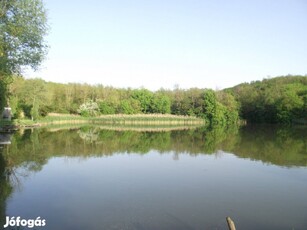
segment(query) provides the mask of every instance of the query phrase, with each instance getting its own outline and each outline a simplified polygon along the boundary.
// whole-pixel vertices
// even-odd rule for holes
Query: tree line
[[[214,91],[210,89],[200,89],[196,88],[186,89],[175,88],[174,90],[161,89],[154,92],[143,88],[137,89],[122,89],[110,87],[106,87],[102,85],[94,85],[74,83],[64,84],[59,83],[47,82],[41,79],[25,79],[17,76],[10,86],[10,98],[9,102],[14,117],[17,118],[27,117],[35,119],[46,115],[51,112],[61,113],[78,114],[85,116],[96,116],[104,114],[152,114],[156,113],[163,114],[171,114],[201,117],[211,124],[232,124],[237,122],[239,117],[238,110],[238,104],[233,95],[224,91]]]
[[[240,105],[240,114],[241,118],[254,123],[290,123],[294,121],[299,122],[307,123],[307,75],[303,76],[294,76],[288,75],[269,79],[265,79],[261,81],[256,81],[249,83],[244,83],[224,91],[233,94]]]
[[[306,119],[307,109],[307,76],[283,76],[275,78],[241,84],[234,87],[222,90],[214,91],[210,89],[201,89],[197,88],[183,89],[176,87],[173,90],[161,89],[154,92],[143,88],[135,89],[128,88],[124,89],[108,87],[101,85],[94,85],[75,83],[63,84],[59,83],[47,82],[41,79],[25,79],[20,77],[16,77],[10,86],[10,105],[15,118],[26,117],[37,119],[51,112],[61,113],[78,114],[85,116],[97,116],[103,114],[151,114],[155,113],[194,116],[205,119],[210,125],[219,124],[225,125],[237,123],[240,118],[251,122],[282,123],[289,123],[295,120]]]

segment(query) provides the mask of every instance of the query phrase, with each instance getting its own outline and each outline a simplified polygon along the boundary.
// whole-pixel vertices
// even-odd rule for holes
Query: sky
[[[139,88],[143,87],[152,90],[157,90],[161,88],[172,89],[176,86],[182,88],[190,88],[194,87],[203,88],[222,89],[245,82],[249,82],[282,75],[297,74],[303,75],[307,74],[307,0],[217,0],[213,1],[205,0],[64,0],[44,0],[48,15],[50,30],[46,38],[49,47],[49,52],[39,71],[27,71],[25,77],[38,77],[48,81],[64,83],[73,82],[104,85],[122,88]]]

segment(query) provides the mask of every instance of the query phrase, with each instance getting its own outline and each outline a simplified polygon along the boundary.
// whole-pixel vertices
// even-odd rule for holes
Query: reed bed
[[[67,124],[63,125],[51,124],[53,125],[44,126],[49,132],[53,132],[63,130],[78,130],[88,125],[96,130],[103,130],[122,131],[126,131],[147,132],[163,132],[179,130],[188,130],[193,129],[199,127],[199,125],[181,125],[177,126],[171,125],[172,126],[166,125],[145,126],[143,125],[101,125],[85,124]]]
[[[146,126],[168,125],[172,126],[179,125],[204,125],[204,120],[195,117],[187,116],[168,115],[162,114],[144,114],[126,115],[122,114],[110,115],[103,115],[96,117],[84,117],[75,115],[55,114],[49,114],[48,116],[42,119],[38,122],[40,125],[61,124],[95,124],[118,125],[148,125]]]

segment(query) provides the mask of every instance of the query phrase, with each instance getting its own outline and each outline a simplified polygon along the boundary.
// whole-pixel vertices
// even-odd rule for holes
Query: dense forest
[[[259,122],[272,123],[289,123],[294,121],[299,122],[306,122],[307,114],[307,75],[303,76],[293,76],[289,75],[287,76],[279,77],[252,82],[251,84],[246,83],[238,85],[230,89],[226,89],[225,91],[229,92],[235,96],[236,100],[240,105],[240,116],[250,122],[259,123]]]
[[[228,89],[214,91],[210,89],[201,89],[197,88],[183,89],[176,87],[172,90],[161,89],[157,91],[153,92],[143,88],[137,89],[122,89],[110,87],[106,87],[102,85],[94,85],[75,83],[63,84],[59,83],[47,82],[41,79],[25,79],[21,77],[15,77],[13,81],[10,85],[9,94],[9,102],[14,118],[21,118],[26,117],[36,119],[51,112],[61,113],[78,114],[85,116],[97,116],[103,114],[149,114],[154,113],[196,116],[205,119],[207,123],[213,125],[218,124],[225,125],[237,123],[240,118],[250,122],[283,123],[290,123],[294,121],[300,121],[305,122],[307,117],[307,76],[283,76],[270,79],[266,79],[249,83],[244,83]],[[3,105],[4,101],[1,96],[1,104]]]

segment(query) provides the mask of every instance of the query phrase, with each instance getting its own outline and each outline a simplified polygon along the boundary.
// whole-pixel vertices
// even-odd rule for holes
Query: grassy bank
[[[147,114],[125,115],[104,115],[97,117],[84,117],[76,115],[62,114],[58,114],[52,113],[47,116],[36,121],[22,119],[18,119],[11,121],[1,121],[0,126],[7,126],[9,125],[21,127],[46,126],[53,125],[78,124],[90,124],[109,125],[138,126],[142,125],[149,126],[184,126],[205,125],[204,120],[195,117],[187,116],[182,116],[159,114]]]
[[[100,124],[104,124],[111,125],[109,124],[120,125],[170,125],[203,125],[204,121],[201,119],[195,117],[183,116],[168,115],[156,114],[147,114],[125,115],[105,115],[97,117],[85,117],[73,115],[51,114],[37,122],[41,125],[58,124],[76,124],[83,123]]]

